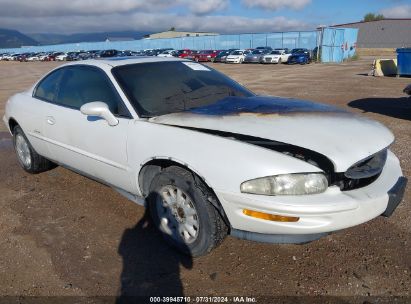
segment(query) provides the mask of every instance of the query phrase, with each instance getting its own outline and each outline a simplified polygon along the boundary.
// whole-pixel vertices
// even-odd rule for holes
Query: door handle
[[[54,125],[55,124],[55,120],[54,117],[50,116],[48,116],[47,119],[47,123],[51,125]]]

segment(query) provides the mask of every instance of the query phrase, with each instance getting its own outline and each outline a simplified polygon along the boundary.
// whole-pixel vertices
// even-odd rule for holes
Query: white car
[[[276,49],[267,54],[262,57],[262,63],[276,63],[274,64],[283,63],[287,63],[288,61],[288,59],[291,55],[292,54],[286,51],[287,50],[280,49]]]
[[[67,53],[62,53],[64,54],[61,54],[55,57],[55,60],[58,61],[64,61],[66,60],[68,55]]]
[[[169,58],[176,57],[173,55],[177,52],[174,50],[167,50],[165,51],[164,51],[158,55],[156,56],[158,57],[162,57]]]
[[[331,232],[361,224],[381,215],[390,216],[401,201],[407,180],[403,176],[398,159],[389,148],[394,139],[392,133],[379,123],[328,105],[286,98],[257,96],[226,76],[204,65],[178,58],[146,58],[89,60],[63,65],[50,72],[31,88],[10,98],[6,106],[4,120],[12,135],[18,160],[23,169],[30,173],[39,173],[53,168],[58,164],[110,186],[134,202],[148,207],[155,223],[167,241],[184,252],[196,256],[205,254],[218,245],[228,233],[240,238],[271,243],[302,243],[315,240]]]
[[[25,60],[30,61],[39,61],[40,59],[38,55],[34,55],[27,57],[27,59]]]
[[[3,56],[2,59],[2,60],[7,61],[11,61],[15,60],[15,59],[18,54],[7,54]]]
[[[53,53],[44,53],[46,54],[42,54],[38,56],[38,57],[40,61],[44,61]]]
[[[231,52],[231,54],[227,56],[225,62],[228,63],[235,63],[239,64],[243,63],[246,55],[246,51],[244,50],[238,50]]]

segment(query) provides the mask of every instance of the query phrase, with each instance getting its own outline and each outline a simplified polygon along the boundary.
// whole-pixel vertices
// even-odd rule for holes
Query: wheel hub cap
[[[30,167],[31,163],[31,159],[30,150],[28,144],[25,139],[21,134],[18,134],[16,137],[16,148],[17,154],[20,160],[24,165],[26,167]]]
[[[199,225],[199,221],[197,212],[191,199],[186,193],[176,186],[166,185],[160,191],[160,198],[156,205],[160,221],[160,229],[165,233],[171,236],[174,240],[188,244],[193,242],[198,238]]]

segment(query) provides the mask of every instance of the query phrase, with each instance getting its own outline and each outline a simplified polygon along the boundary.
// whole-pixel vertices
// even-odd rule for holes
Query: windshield
[[[232,52],[232,55],[241,55],[244,53],[241,51],[236,51]]]
[[[297,53],[305,53],[305,50],[303,49],[293,49],[292,51],[293,55],[295,53],[299,54]]]
[[[282,54],[278,51],[273,51],[269,54],[275,55],[279,55]]]
[[[261,54],[264,52],[260,50],[255,50],[251,53],[254,54]]]
[[[222,57],[227,55],[230,53],[227,51],[223,51],[221,52],[216,56],[218,57]]]
[[[216,71],[210,68],[194,62],[153,62],[151,63],[143,63],[120,66],[112,69],[113,74],[121,87],[140,116],[145,117],[150,117],[179,112],[203,106],[211,105],[222,99],[231,96],[247,97],[255,95],[223,74]]]

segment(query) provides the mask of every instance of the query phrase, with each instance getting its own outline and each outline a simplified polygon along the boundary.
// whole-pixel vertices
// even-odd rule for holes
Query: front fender
[[[306,162],[281,153],[236,140],[177,127],[157,124],[137,119],[130,127],[130,133],[128,137],[127,150],[130,166],[135,168],[135,172],[140,172],[141,168],[152,159],[169,159],[179,163],[196,173],[215,191],[223,190],[233,193],[240,193],[240,184],[245,181],[261,177],[281,174],[305,172],[321,172],[320,169]]]

